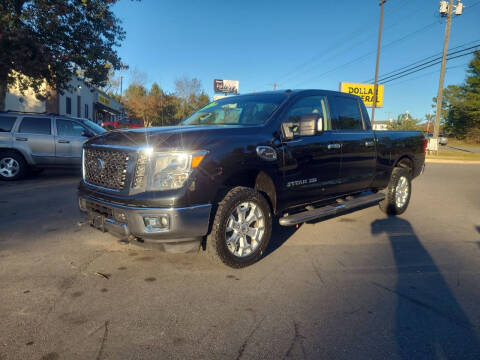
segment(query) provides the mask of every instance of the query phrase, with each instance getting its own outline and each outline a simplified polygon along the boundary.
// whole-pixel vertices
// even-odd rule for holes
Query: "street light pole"
[[[438,90],[436,108],[436,113],[433,139],[438,139],[440,124],[440,120],[442,108],[442,102],[444,82],[445,72],[446,59],[448,51],[448,45],[449,41],[450,31],[453,9],[453,0],[449,0],[448,9],[444,42],[442,59],[440,76]]]
[[[381,44],[382,29],[383,25],[384,5],[386,1],[387,0],[380,0],[379,3],[381,10],[380,17],[379,32],[377,48],[376,65],[375,71],[374,88],[373,100],[372,109],[372,114],[371,121],[373,127],[375,116],[375,110],[377,101],[378,83],[378,76],[379,64]]]

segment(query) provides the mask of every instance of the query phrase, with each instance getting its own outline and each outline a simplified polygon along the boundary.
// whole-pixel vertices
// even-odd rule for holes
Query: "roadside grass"
[[[448,145],[453,147],[457,147],[476,148],[480,148],[480,144],[470,143],[468,143],[464,141],[453,138],[449,138],[448,141]]]
[[[439,150],[438,155],[431,154],[427,154],[427,159],[435,159],[456,160],[463,160],[480,161],[480,153],[474,153],[455,151],[443,150]]]

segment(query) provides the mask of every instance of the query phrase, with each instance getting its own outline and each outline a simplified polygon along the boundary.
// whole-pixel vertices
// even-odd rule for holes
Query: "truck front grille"
[[[91,184],[114,190],[122,190],[125,185],[129,155],[127,152],[107,149],[99,149],[85,148],[84,157],[84,176],[85,181]]]

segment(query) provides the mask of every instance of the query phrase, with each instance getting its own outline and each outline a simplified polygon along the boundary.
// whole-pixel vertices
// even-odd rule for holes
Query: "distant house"
[[[373,130],[388,130],[388,126],[391,122],[391,120],[389,121],[375,121],[373,125]]]
[[[50,97],[45,101],[37,99],[33,90],[29,89],[23,95],[17,88],[10,88],[6,95],[5,104],[5,110],[43,113],[41,112],[52,113],[66,116],[79,117],[89,119],[99,123],[103,121],[113,121],[120,117],[122,113],[122,105],[117,101],[99,89],[90,87],[80,79],[72,79],[70,83],[74,90],[72,91],[66,91],[62,94],[56,91],[50,91]]]

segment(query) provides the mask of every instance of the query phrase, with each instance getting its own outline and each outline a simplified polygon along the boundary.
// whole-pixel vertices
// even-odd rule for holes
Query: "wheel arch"
[[[31,165],[32,163],[31,158],[30,158],[27,156],[21,151],[17,149],[13,148],[0,148],[0,155],[7,153],[12,153],[21,156],[27,164],[27,165]]]
[[[249,187],[258,191],[264,195],[272,210],[272,213],[276,214],[277,198],[275,185],[270,175],[263,171],[258,169],[249,169],[238,172],[232,174],[223,181],[223,186],[217,193],[215,201],[217,204],[223,198],[230,189],[239,186]]]
[[[415,174],[414,173],[414,159],[409,155],[402,155],[394,164],[393,168],[398,167],[404,168],[408,170],[411,175]]]

